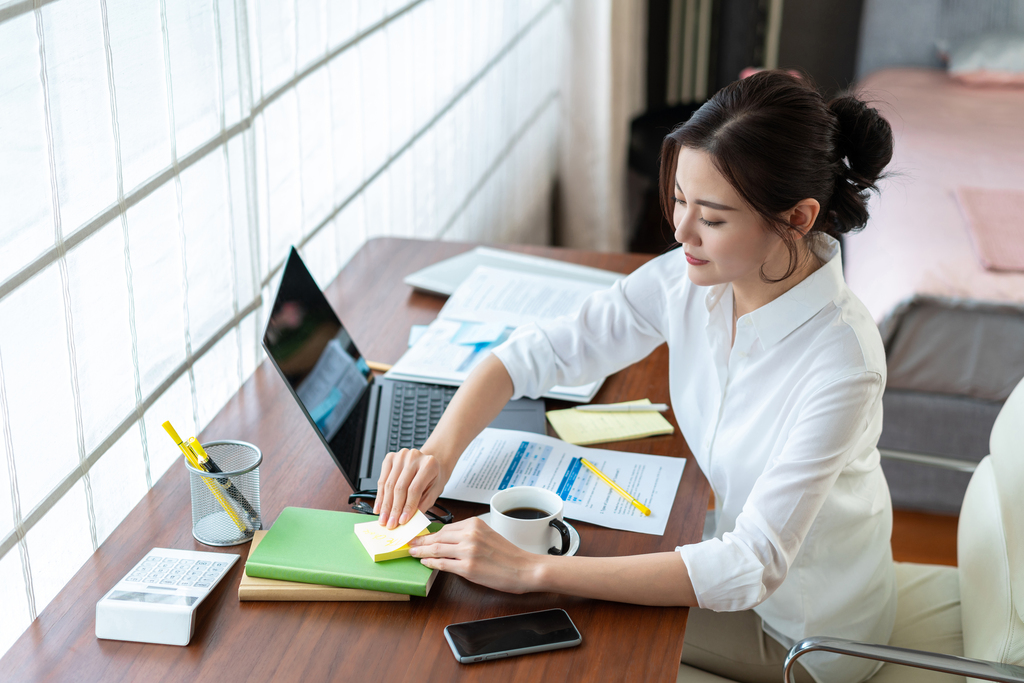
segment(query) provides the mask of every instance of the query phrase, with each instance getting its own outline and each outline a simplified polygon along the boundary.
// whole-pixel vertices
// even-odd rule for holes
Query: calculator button
[[[226,567],[228,563],[226,562],[218,562],[213,565],[215,568],[219,568],[221,569]]]
[[[162,585],[172,585],[176,582],[175,581],[167,579],[165,579],[160,581],[161,586]]]
[[[211,584],[211,582],[207,581],[199,581],[194,584],[194,587],[201,588],[209,588]]]
[[[196,566],[207,566],[211,564],[211,562],[203,560],[201,560],[196,562]]]

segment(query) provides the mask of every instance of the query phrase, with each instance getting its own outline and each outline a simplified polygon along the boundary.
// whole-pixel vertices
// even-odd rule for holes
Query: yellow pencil
[[[228,515],[240,530],[243,534],[249,531],[246,525],[239,517],[229,502],[220,490],[218,485],[212,481],[207,477],[200,477]],[[172,439],[176,443],[191,466],[195,469],[201,471],[207,471],[199,462],[193,452],[186,447],[172,426],[169,421],[165,421],[162,426]]]
[[[641,511],[644,516],[649,516],[652,511],[636,499],[598,469],[594,465],[584,458],[580,458],[581,463],[589,469],[606,483],[614,490],[620,494]]]

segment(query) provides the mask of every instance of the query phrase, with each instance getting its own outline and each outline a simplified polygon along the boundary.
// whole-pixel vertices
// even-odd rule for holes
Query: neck
[[[823,263],[809,248],[802,239],[798,244],[798,266],[789,277],[777,282],[765,282],[761,277],[760,269],[741,279],[733,281],[734,317],[738,318],[769,303],[797,285],[822,266]],[[773,263],[766,263],[764,268],[765,274],[769,277],[773,277],[773,273],[784,274],[789,260],[788,251],[783,250],[783,258],[772,259]]]

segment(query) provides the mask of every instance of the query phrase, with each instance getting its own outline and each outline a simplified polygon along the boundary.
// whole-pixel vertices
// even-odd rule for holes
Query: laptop
[[[293,247],[290,252],[262,341],[266,353],[354,491],[375,489],[385,454],[404,448],[418,448],[422,446],[455,392],[456,387],[388,379],[373,376],[364,358]],[[531,399],[511,400],[490,426],[545,434],[544,401]]]

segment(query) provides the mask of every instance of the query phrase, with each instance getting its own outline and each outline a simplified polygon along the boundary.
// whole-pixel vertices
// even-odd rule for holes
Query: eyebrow
[[[704,200],[696,200],[694,203],[698,205],[714,209],[727,211],[736,209],[732,207]],[[681,187],[679,185],[678,181],[675,182],[675,187],[682,193]]]

